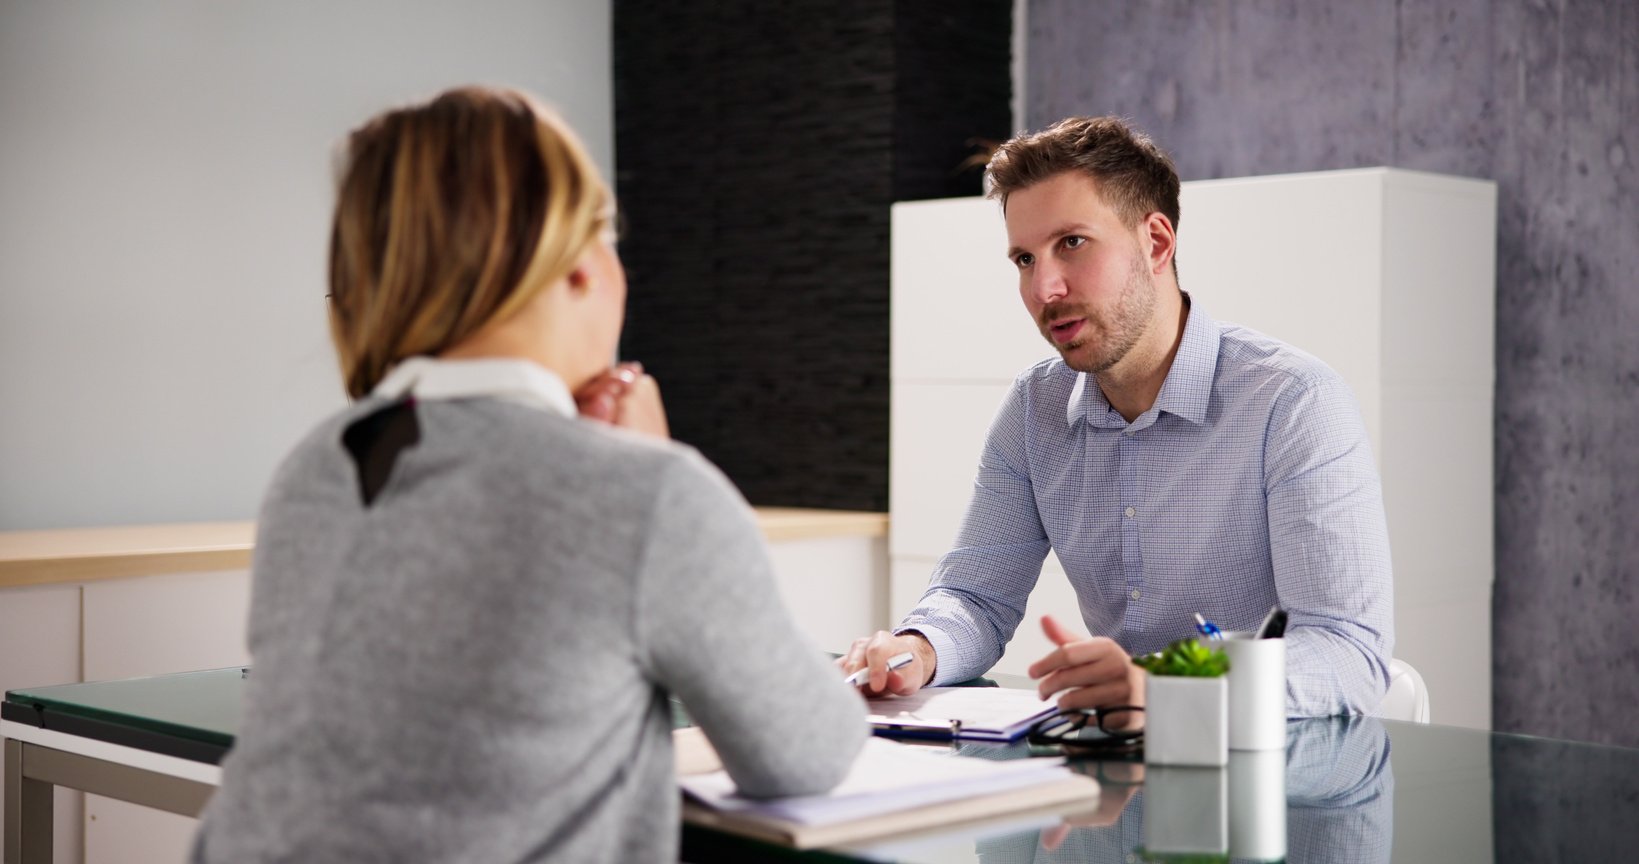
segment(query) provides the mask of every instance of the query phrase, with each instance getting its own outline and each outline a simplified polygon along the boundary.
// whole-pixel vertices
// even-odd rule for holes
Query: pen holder
[[[1284,639],[1256,639],[1249,633],[1226,633],[1221,645],[1229,658],[1231,668],[1228,674],[1229,750],[1284,750],[1286,739],[1286,683]]]
[[[1228,723],[1228,690],[1226,677],[1197,677],[1146,673],[1144,752],[1146,765],[1223,766],[1227,763]]]

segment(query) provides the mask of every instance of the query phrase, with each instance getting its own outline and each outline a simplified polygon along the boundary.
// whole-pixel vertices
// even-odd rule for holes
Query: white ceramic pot
[[[1147,765],[1224,766],[1228,759],[1228,691],[1226,677],[1209,678],[1155,675],[1146,671],[1144,754]]]

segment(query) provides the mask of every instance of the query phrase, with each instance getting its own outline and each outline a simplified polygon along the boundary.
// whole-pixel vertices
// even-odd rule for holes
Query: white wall
[[[557,106],[586,141],[599,165],[611,172],[613,122],[609,0],[484,0],[470,3],[169,0],[0,1],[0,530],[250,518],[273,466],[307,427],[344,403],[324,325],[325,260],[334,146],[348,130],[381,108],[463,82],[521,85]]]

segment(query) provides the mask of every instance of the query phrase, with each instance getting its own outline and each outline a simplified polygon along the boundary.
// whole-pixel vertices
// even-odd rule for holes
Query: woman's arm
[[[801,634],[777,594],[767,553],[749,508],[721,474],[693,453],[670,464],[660,485],[638,585],[636,637],[656,681],[679,697],[711,741],[743,796],[768,797],[822,792],[839,783],[868,734],[863,702],[827,657]]]

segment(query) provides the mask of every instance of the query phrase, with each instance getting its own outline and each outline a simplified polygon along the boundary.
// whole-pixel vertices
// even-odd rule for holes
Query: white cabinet
[[[1181,284],[1217,320],[1250,326],[1315,354],[1339,371],[1357,395],[1382,475],[1395,572],[1397,655],[1418,668],[1430,688],[1435,721],[1481,728],[1490,727],[1490,600],[1493,569],[1492,486],[1496,190],[1494,183],[1391,169],[1358,170],[1184,183],[1178,262]],[[953,199],[894,205],[890,613],[906,612],[957,530],[987,426],[1014,375],[1050,354],[1019,300],[999,208],[993,200]],[[1029,618],[997,670],[1016,671],[1041,653]],[[1067,584],[1044,576],[1034,606],[1049,605],[1076,617]]]
[[[0,689],[141,676],[246,664],[245,628],[249,591],[248,570],[179,573],[0,589]],[[196,820],[59,787],[54,796],[54,860],[59,864],[115,862],[137,864],[184,861]]]
[[[84,680],[118,679],[249,664],[246,636],[250,583],[248,570],[170,574],[93,582],[84,585]],[[164,864],[186,860],[197,820],[95,795],[85,795],[85,864]]]
[[[856,637],[868,635],[888,625],[886,538],[879,536],[821,536],[770,541],[769,552],[779,593],[801,632],[822,650],[842,654]]]

